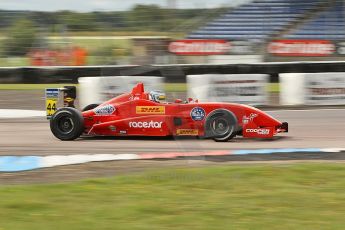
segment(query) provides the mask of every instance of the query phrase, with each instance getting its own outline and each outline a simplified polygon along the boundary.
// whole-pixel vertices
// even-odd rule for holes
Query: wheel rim
[[[68,134],[72,132],[74,128],[74,124],[72,119],[68,116],[64,116],[60,118],[58,122],[57,126],[60,132],[64,134]]]
[[[228,134],[230,130],[230,127],[228,121],[224,118],[220,117],[215,119],[214,119],[212,123],[211,122],[211,126],[216,136],[219,137],[223,136]]]

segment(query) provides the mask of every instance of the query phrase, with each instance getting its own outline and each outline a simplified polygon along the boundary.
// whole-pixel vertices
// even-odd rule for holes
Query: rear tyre
[[[73,140],[79,137],[83,133],[84,129],[84,119],[81,113],[81,112],[76,109],[68,107],[64,108],[61,108],[57,110],[50,120],[50,128],[54,136],[59,139],[64,141],[68,141]]]
[[[88,105],[82,109],[82,113],[83,112],[94,109],[95,108],[99,106],[99,104],[90,104]]]
[[[218,109],[209,114],[206,120],[205,124],[205,128],[207,137],[211,137],[214,141],[219,142],[226,142],[230,140],[236,136],[237,132],[237,120],[234,114],[227,110],[222,109]]]

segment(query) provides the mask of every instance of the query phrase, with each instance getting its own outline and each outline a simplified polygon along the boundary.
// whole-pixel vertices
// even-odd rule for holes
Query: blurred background
[[[230,229],[285,229],[343,229],[345,209],[345,164],[344,119],[345,113],[345,0],[102,0],[0,0],[0,229],[82,229],[159,229]],[[167,92],[168,99],[198,98],[200,102],[208,101],[235,102],[258,107],[279,120],[289,122],[290,132],[271,139],[247,139],[239,137],[228,143],[220,143],[210,140],[189,138],[163,139],[120,137],[87,137],[69,142],[63,142],[53,137],[45,115],[55,113],[58,98],[45,97],[45,89],[77,86],[77,107],[81,109],[91,104],[99,104],[118,94],[129,91],[139,81],[144,82],[146,90],[161,89]],[[87,163],[93,154],[116,154],[115,159],[123,159],[122,155],[143,154],[182,154],[178,160],[136,160]],[[225,156],[204,157],[209,154],[220,154]]]
[[[205,0],[195,1],[168,0],[154,1],[145,0],[120,2],[116,1],[62,1],[56,2],[50,1],[29,0],[20,3],[5,1],[0,3],[0,66],[61,66],[151,64],[182,64],[205,63],[219,64],[285,61],[304,61],[343,60],[345,52],[345,6],[343,0],[310,0],[306,1],[292,0],[239,0],[235,1],[221,0],[209,2]]]

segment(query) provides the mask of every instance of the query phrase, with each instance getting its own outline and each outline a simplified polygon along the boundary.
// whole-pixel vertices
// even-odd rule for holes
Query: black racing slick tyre
[[[219,142],[225,142],[230,140],[236,136],[237,132],[237,119],[233,113],[227,110],[222,109],[218,109],[210,113],[206,119],[205,126],[206,133],[207,137],[211,137],[214,141]]]
[[[84,129],[84,119],[81,113],[81,112],[76,109],[68,107],[64,107],[66,108],[61,108],[57,110],[50,120],[50,128],[54,136],[59,139],[63,141],[68,141],[73,140],[79,137],[83,133]]]
[[[95,108],[99,106],[99,104],[90,104],[88,105],[82,109],[82,113],[83,112],[94,109]]]

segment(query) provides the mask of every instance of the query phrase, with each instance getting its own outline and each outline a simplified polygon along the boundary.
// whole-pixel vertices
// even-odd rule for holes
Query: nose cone
[[[258,119],[257,124],[260,126],[278,126],[283,125],[281,124],[283,123],[278,120],[274,118],[268,114],[264,112],[261,112],[261,113]]]
[[[272,127],[281,126],[282,124],[282,122],[281,122],[265,112],[253,107],[247,106],[246,112],[246,116],[251,116],[256,125],[266,127]]]

